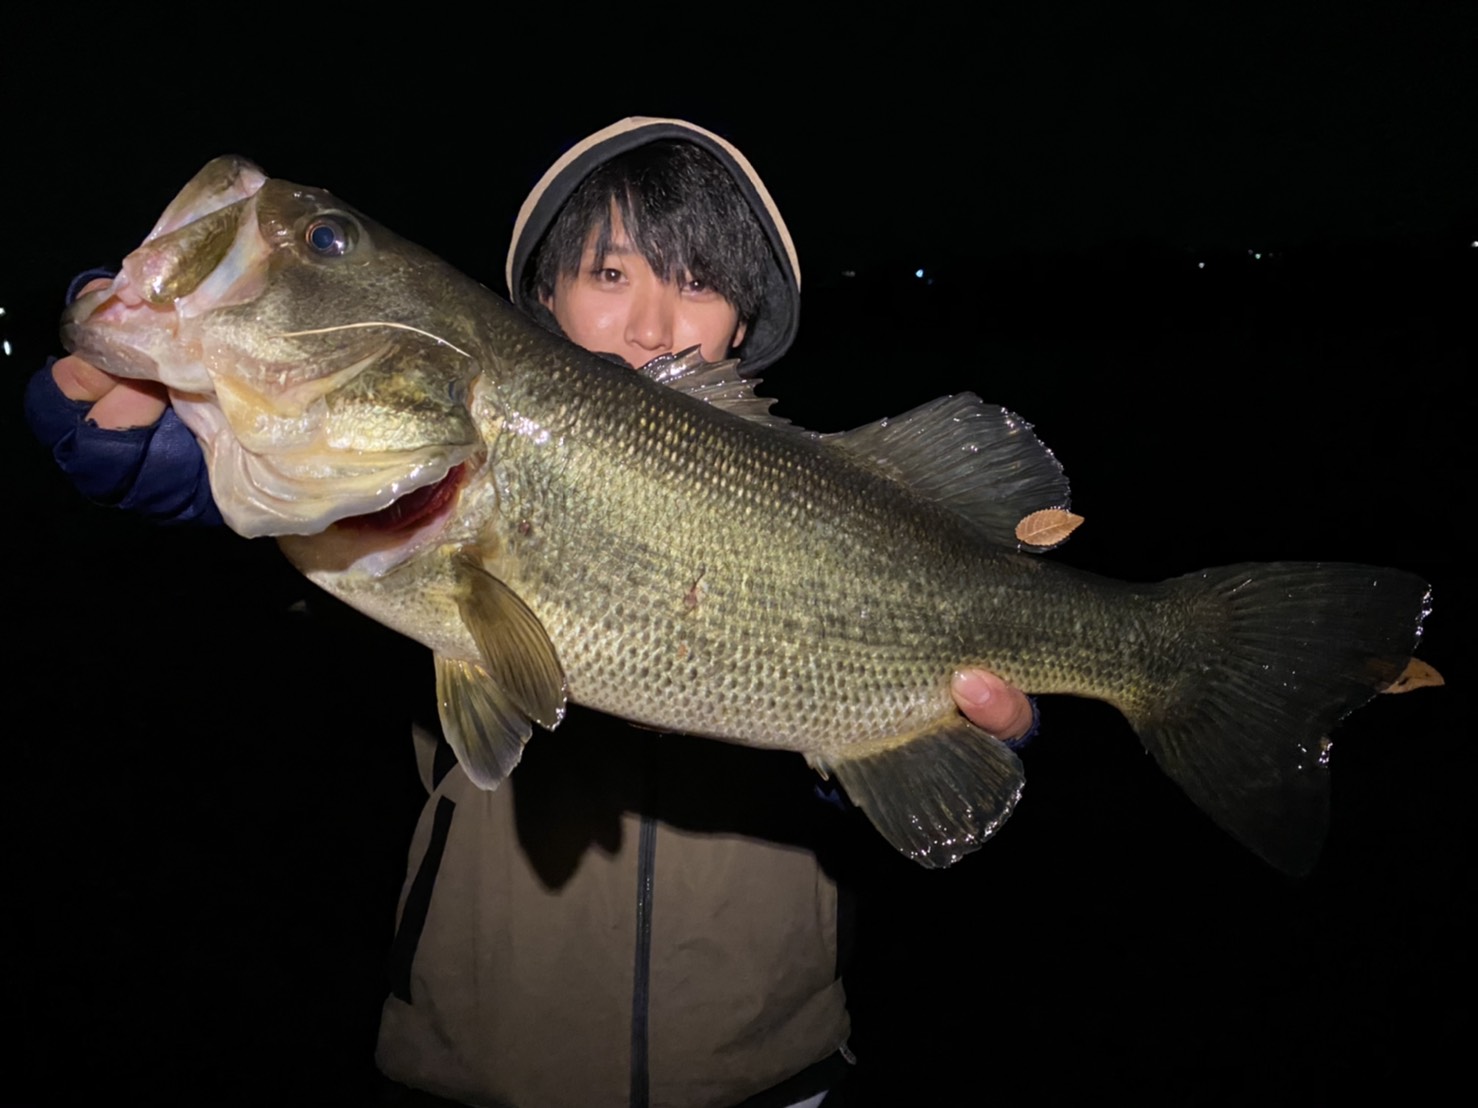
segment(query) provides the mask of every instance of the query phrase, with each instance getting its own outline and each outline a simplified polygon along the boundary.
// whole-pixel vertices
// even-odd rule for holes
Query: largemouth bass
[[[65,345],[109,372],[161,381],[205,450],[215,499],[229,525],[246,536],[275,536],[291,561],[323,589],[433,649],[443,730],[472,781],[492,789],[514,769],[535,723],[556,727],[569,699],[660,729],[797,752],[840,782],[893,845],[926,866],[949,865],[990,838],[1013,809],[1024,783],[1016,754],[960,717],[949,692],[955,669],[987,667],[1028,692],[1095,696],[1122,710],[1159,763],[1215,821],[1276,867],[1302,873],[1314,864],[1328,821],[1327,735],[1336,722],[1403,673],[1430,605],[1427,583],[1405,572],[1347,564],[1243,563],[1148,585],[1097,578],[1020,549],[1013,526],[1031,511],[1066,507],[1067,485],[1054,458],[1015,415],[964,393],[841,435],[819,436],[774,419],[732,365],[675,356],[633,373],[548,334],[489,291],[320,190],[271,179],[243,159],[217,158],[187,185],[109,287],[80,299],[64,317]]]

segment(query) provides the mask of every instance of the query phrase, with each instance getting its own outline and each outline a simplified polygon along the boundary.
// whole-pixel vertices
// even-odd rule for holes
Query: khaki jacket
[[[849,1027],[838,963],[837,889],[814,853],[845,820],[815,795],[815,777],[798,757],[646,732],[577,708],[556,733],[536,736],[509,782],[491,794],[472,787],[443,744],[418,730],[418,759],[431,794],[414,836],[392,960],[392,993],[384,1007],[376,1062],[397,1081],[469,1103],[527,1108],[648,1104],[656,1108],[736,1104],[843,1050]]]

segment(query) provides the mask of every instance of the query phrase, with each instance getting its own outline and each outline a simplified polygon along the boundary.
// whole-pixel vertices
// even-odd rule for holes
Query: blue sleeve
[[[171,407],[155,425],[125,430],[104,429],[85,417],[92,404],[69,399],[61,393],[52,376],[53,357],[29,380],[25,396],[25,417],[34,434],[51,451],[56,463],[83,495],[96,502],[134,512],[161,524],[221,524],[222,518],[212,498],[204,458],[197,442]],[[68,291],[69,303],[85,281],[109,274],[105,271],[88,271],[75,279]]]

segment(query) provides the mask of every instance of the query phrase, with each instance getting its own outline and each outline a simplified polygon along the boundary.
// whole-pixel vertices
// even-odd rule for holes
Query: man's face
[[[743,340],[744,328],[734,307],[716,292],[689,278],[664,283],[628,239],[617,214],[613,212],[610,250],[602,257],[595,257],[596,232],[590,233],[578,273],[559,277],[553,295],[542,300],[570,340],[591,351],[616,354],[637,368],[659,355],[699,345],[707,361],[721,360]]]

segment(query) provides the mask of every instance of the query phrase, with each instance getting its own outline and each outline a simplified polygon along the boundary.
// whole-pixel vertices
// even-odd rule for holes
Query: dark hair
[[[565,205],[536,251],[524,283],[532,301],[552,296],[558,277],[578,275],[588,238],[595,231],[597,258],[611,247],[613,207],[630,241],[661,279],[668,282],[689,277],[706,283],[734,307],[741,322],[752,324],[763,301],[771,247],[734,179],[715,157],[697,145],[680,141],[658,141],[636,148],[601,165],[584,180]]]

